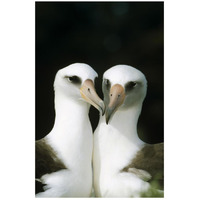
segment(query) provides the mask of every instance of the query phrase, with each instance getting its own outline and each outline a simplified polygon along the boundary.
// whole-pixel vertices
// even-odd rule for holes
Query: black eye
[[[125,86],[125,88],[126,92],[127,92],[133,89],[137,84],[136,82],[130,81],[132,82],[128,82]]]
[[[106,87],[107,91],[110,87],[110,85],[111,85],[109,80],[108,79],[104,79],[104,83]]]
[[[80,84],[81,83],[81,79],[77,76],[65,76],[65,79],[66,77],[68,81],[74,84]]]

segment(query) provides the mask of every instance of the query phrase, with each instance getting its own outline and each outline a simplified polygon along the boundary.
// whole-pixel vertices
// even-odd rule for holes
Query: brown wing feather
[[[57,157],[56,153],[52,148],[46,141],[44,138],[43,139],[36,141],[36,146],[35,151],[36,149],[35,162],[36,167],[35,170],[36,178],[40,178],[41,176],[45,174],[50,173],[63,169],[67,169],[63,162]]]
[[[123,169],[123,171],[129,171],[129,168],[133,168],[140,169],[144,170],[151,174],[152,177],[150,181],[155,183],[156,181],[158,184],[156,187],[160,188],[158,189],[163,189],[164,187],[164,143],[158,143],[160,144],[146,145],[140,150],[132,161],[128,166]]]

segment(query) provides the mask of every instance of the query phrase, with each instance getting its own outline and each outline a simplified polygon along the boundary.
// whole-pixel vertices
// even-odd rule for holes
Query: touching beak
[[[120,105],[124,102],[125,97],[125,93],[124,89],[121,85],[117,84],[116,84],[114,85],[113,85],[110,91],[109,96],[109,104],[106,109],[106,115],[105,113],[106,119],[106,123],[107,125],[109,121],[114,114],[117,110]]]
[[[80,87],[80,92],[83,99],[87,102],[92,105],[101,112],[103,116],[105,112],[105,108],[103,100],[100,99],[95,90],[93,81],[89,79],[87,79],[83,84],[81,88]]]

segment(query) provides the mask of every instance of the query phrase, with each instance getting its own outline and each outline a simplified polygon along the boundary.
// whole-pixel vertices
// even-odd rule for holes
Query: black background
[[[53,84],[56,72],[60,69],[70,64],[77,62],[81,62],[89,64],[98,73],[99,77],[96,82],[96,90],[100,97],[103,98],[101,90],[102,76],[107,69],[118,64],[126,64],[137,68],[145,74],[148,82],[148,87],[147,96],[144,102],[142,111],[138,125],[138,133],[141,139],[149,143],[163,142],[164,123],[163,108],[164,102],[164,6],[164,2],[79,2],[35,2],[36,20],[36,115],[36,139],[40,139],[49,133],[53,127],[55,114],[54,111],[54,97]],[[100,116],[98,111],[91,107],[90,112],[90,118],[94,130],[97,125]]]

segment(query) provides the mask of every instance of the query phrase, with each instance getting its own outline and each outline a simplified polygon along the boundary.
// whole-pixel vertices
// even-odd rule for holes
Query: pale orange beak
[[[81,88],[80,87],[80,92],[83,99],[87,102],[92,105],[102,113],[102,115],[104,114],[105,110],[105,108],[103,100],[101,99],[100,98],[97,94],[95,89],[93,81],[89,79],[87,79],[83,84]]]
[[[110,91],[109,96],[109,104],[106,109],[106,123],[107,125],[109,121],[114,114],[117,110],[120,105],[124,102],[125,97],[125,93],[124,89],[121,85],[117,84],[113,85]]]

